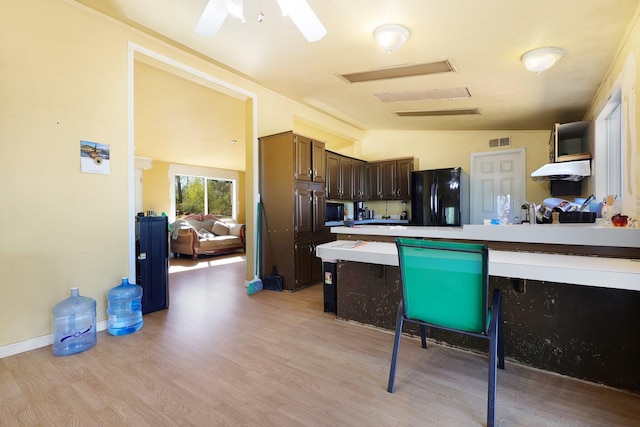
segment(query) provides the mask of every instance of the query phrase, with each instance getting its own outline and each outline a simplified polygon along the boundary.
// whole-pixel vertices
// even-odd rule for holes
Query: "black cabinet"
[[[168,308],[168,222],[167,217],[147,216],[149,217],[136,217],[136,283],[143,288],[142,305],[142,313],[144,314],[163,309]]]
[[[563,124],[555,123],[551,133],[550,142],[550,162],[561,162],[583,160],[588,160],[592,158],[594,134],[593,121],[582,121],[580,122],[565,123]]]

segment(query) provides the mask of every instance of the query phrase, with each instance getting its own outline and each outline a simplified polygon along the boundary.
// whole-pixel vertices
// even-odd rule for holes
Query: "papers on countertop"
[[[367,242],[360,240],[353,241],[349,240],[338,240],[340,241],[335,241],[333,245],[332,246],[336,248],[343,248],[350,249],[367,244]]]

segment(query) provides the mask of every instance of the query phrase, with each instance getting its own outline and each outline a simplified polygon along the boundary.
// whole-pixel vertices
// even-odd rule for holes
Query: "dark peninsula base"
[[[640,329],[640,292],[538,281],[490,277],[490,287],[503,289],[505,329],[505,352],[508,359],[525,365],[640,393],[640,340],[636,338]],[[398,304],[401,297],[399,267],[340,261],[338,265],[337,314],[339,318],[376,326],[394,331]],[[434,329],[428,331],[428,337],[461,348],[487,353],[486,342]],[[417,334],[417,327],[413,331],[408,324],[404,333]]]

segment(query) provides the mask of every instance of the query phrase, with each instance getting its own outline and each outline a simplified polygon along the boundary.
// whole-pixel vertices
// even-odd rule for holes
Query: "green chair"
[[[388,392],[393,393],[395,375],[399,346],[404,322],[411,322],[419,325],[422,343],[422,347],[426,348],[426,326],[456,332],[489,340],[489,361],[487,426],[495,426],[496,374],[496,364],[500,369],[504,369],[504,346],[501,289],[494,290],[490,307],[488,307],[488,250],[486,245],[398,238],[396,244],[398,251],[402,285],[402,299],[399,303],[393,351],[388,384]]]

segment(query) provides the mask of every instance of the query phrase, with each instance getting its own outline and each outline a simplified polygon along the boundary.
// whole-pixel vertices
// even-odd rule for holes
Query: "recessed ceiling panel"
[[[415,111],[398,111],[394,113],[397,115],[403,117],[419,117],[440,116],[463,115],[480,115],[479,109],[475,108],[476,109],[459,109],[447,110]]]
[[[447,72],[456,72],[455,65],[449,60],[443,60],[443,61],[394,67],[367,71],[344,74],[338,75],[351,83],[389,79],[424,75]]]
[[[378,93],[374,95],[383,102],[419,101],[427,100],[450,99],[470,98],[471,96],[467,87],[460,87],[458,88],[439,89],[419,90],[390,93]]]

